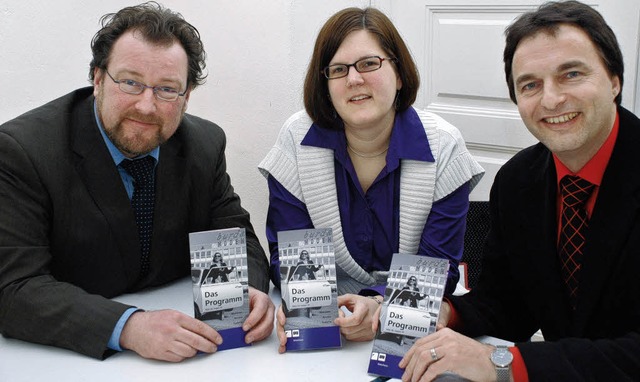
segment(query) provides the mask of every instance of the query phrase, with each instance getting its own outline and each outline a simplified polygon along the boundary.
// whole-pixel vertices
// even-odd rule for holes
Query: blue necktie
[[[134,190],[131,201],[132,206],[134,210],[140,243],[141,253],[141,278],[148,274],[150,265],[149,257],[151,242],[151,238],[153,227],[153,217],[155,196],[154,175],[155,158],[147,156],[142,158],[134,160],[125,160],[120,164],[134,180]]]

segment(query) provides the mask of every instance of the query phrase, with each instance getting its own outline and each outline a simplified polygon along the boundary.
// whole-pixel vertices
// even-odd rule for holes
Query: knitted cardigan
[[[265,178],[270,174],[292,194],[306,205],[315,228],[332,228],[337,270],[339,294],[354,293],[365,287],[385,283],[388,271],[365,272],[351,256],[345,243],[340,218],[334,168],[334,151],[330,149],[300,145],[313,122],[304,110],[290,116],[281,130],[274,146],[258,166]],[[401,160],[399,246],[399,253],[416,254],[423,230],[433,203],[443,198],[470,180],[471,190],[480,180],[484,171],[467,150],[463,138],[458,130],[439,116],[429,112],[416,110],[425,130],[435,162]]]

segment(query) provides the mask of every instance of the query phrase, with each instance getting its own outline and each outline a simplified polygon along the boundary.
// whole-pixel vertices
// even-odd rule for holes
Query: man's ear
[[[103,86],[104,79],[104,75],[105,75],[104,71],[100,69],[96,66],[94,69],[94,76],[93,83],[94,89],[93,94],[94,92],[94,97],[97,97],[99,90],[100,87]]]

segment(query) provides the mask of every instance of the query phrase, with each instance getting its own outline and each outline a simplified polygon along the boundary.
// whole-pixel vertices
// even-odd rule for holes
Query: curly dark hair
[[[609,75],[618,77],[620,82],[620,90],[622,90],[624,66],[622,54],[615,34],[605,21],[601,14],[591,7],[578,1],[567,1],[557,2],[543,3],[537,10],[525,13],[516,19],[505,31],[506,43],[503,56],[505,73],[511,100],[517,104],[512,73],[512,65],[515,52],[520,41],[541,32],[554,35],[562,24],[575,26],[583,30],[595,45]],[[622,98],[622,92],[620,91],[614,102],[619,105]]]
[[[110,13],[102,16],[101,21],[102,28],[94,35],[91,44],[93,57],[90,64],[89,79],[93,82],[95,68],[106,69],[112,48],[117,39],[126,32],[132,30],[139,31],[147,41],[161,45],[169,45],[177,41],[183,46],[188,58],[188,87],[194,88],[204,83],[207,75],[203,73],[206,66],[206,53],[198,31],[194,26],[184,20],[181,14],[172,11],[153,1],[150,1],[136,6],[126,7],[115,13]]]

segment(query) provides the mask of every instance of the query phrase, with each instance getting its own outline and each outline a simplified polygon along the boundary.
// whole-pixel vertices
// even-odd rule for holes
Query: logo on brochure
[[[387,361],[386,360],[387,354],[384,353],[372,352],[371,359],[372,360],[383,362]]]
[[[285,331],[286,337],[289,338],[296,338],[300,336],[300,330],[298,329],[294,329],[296,330],[289,330]]]

